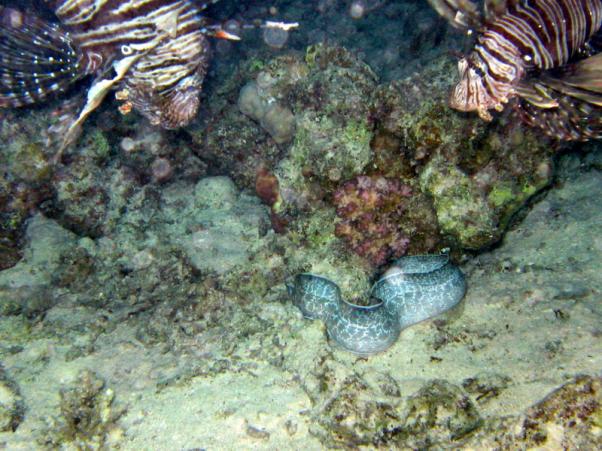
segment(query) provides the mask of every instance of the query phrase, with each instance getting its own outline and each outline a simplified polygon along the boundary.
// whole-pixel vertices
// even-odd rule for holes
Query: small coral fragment
[[[244,114],[259,122],[263,129],[269,133],[276,143],[281,144],[288,143],[293,137],[295,129],[295,116],[287,106],[283,105],[270,95],[258,79],[258,82],[252,81],[248,83],[241,89],[238,102],[239,109]]]
[[[60,417],[50,420],[49,433],[42,439],[45,445],[63,445],[70,443],[76,449],[98,449],[111,448],[123,433],[116,423],[125,410],[114,407],[114,393],[112,389],[105,387],[105,382],[94,373],[88,370],[82,370],[75,382],[70,386],[60,390]]]

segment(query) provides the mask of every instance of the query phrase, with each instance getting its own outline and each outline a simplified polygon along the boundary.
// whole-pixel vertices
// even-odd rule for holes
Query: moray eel
[[[451,263],[447,254],[432,255],[406,256],[395,261],[391,268],[374,284],[369,294],[376,302],[371,305],[363,306],[350,303],[342,298],[340,288],[332,281],[321,276],[309,273],[299,273],[287,287],[294,304],[298,307],[306,318],[322,320],[326,325],[327,333],[330,340],[343,349],[365,357],[386,350],[396,342],[402,329],[419,322],[436,316],[456,306],[464,296],[466,291],[466,283],[462,271]]]

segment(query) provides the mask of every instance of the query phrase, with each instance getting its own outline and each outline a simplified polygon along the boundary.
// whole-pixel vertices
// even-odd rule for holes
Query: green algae
[[[336,216],[333,209],[316,209],[312,215],[301,220],[291,231],[288,237],[294,245],[308,246],[312,250],[318,250],[322,248],[330,248],[337,239],[334,234]]]
[[[101,161],[105,160],[109,157],[111,150],[111,146],[107,138],[106,134],[99,129],[95,128],[86,134],[86,150],[92,155],[94,159]]]
[[[256,58],[252,58],[254,59],[249,60],[247,64],[247,70],[250,72],[257,72],[261,70],[265,67],[265,63],[263,60]]]
[[[455,167],[448,164],[440,158],[433,158],[425,168],[420,177],[422,189],[431,195],[439,224],[443,232],[449,235],[462,247],[472,249],[478,249],[491,242],[493,238],[499,233],[496,226],[494,213],[475,187],[471,179]]]
[[[294,171],[298,174],[309,171],[327,184],[341,180],[347,179],[361,172],[371,159],[372,153],[370,147],[370,142],[372,134],[367,124],[356,121],[351,121],[341,124],[327,116],[305,112],[298,117],[296,133],[293,146],[290,150],[290,158],[295,163]]]
[[[493,187],[488,196],[489,201],[494,207],[498,208],[503,206],[515,200],[515,195],[513,190],[511,186],[499,184],[501,185]]]
[[[15,176],[25,181],[37,184],[46,181],[52,174],[52,167],[51,163],[43,150],[42,145],[34,142],[28,143],[13,143],[14,152],[12,155],[10,167]]]

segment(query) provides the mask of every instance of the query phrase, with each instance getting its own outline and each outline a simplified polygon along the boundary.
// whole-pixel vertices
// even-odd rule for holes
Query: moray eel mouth
[[[359,305],[343,300],[339,286],[329,279],[316,274],[302,273],[297,275],[287,288],[290,297],[306,318],[322,320],[326,325],[328,337],[336,345],[352,353],[363,356],[369,356],[386,350],[396,342],[402,329],[444,313],[457,305],[464,297],[466,290],[466,280],[461,270],[450,262],[448,254],[408,256],[398,259],[384,275],[372,287],[368,295],[377,302],[367,305]]]

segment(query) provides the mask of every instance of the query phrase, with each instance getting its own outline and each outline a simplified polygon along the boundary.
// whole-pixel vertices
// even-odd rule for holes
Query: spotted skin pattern
[[[306,273],[297,275],[287,287],[294,304],[300,309],[306,318],[319,319],[325,322],[329,339],[340,347],[357,355],[366,356],[384,351],[396,342],[402,329],[440,314],[456,306],[464,296],[466,291],[466,283],[462,271],[451,263],[447,254],[402,257],[375,283],[369,294],[379,302],[368,306],[355,305],[342,299],[339,287],[329,279],[317,275]]]
[[[383,301],[386,309],[399,318],[401,329],[428,318],[431,318],[446,311],[464,296],[466,289],[465,279],[461,271],[449,262],[447,255],[436,255],[434,256],[420,256],[403,258],[397,261],[374,286],[372,290],[372,296]]]

